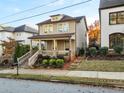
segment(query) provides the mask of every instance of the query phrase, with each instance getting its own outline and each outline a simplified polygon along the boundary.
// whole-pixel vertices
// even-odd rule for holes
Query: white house
[[[6,41],[7,39],[8,41],[8,37],[10,37],[18,41],[21,41],[25,44],[30,44],[30,40],[27,38],[35,35],[37,35],[38,31],[28,26],[24,25],[14,28],[15,27],[0,27],[0,40]]]
[[[124,48],[124,0],[100,0],[100,7],[99,9],[100,13],[101,29],[101,44],[102,48],[104,46],[108,46],[106,47],[112,48],[117,45],[123,46]]]
[[[16,40],[16,41],[20,41],[24,44],[30,44],[30,40],[27,38],[35,35],[37,35],[38,31],[28,26],[24,25],[14,28],[15,27],[4,27],[0,26],[0,40],[4,41],[7,41],[8,39],[8,37],[10,37]],[[1,45],[0,48],[0,55],[2,51]],[[1,44],[1,41],[0,42]]]

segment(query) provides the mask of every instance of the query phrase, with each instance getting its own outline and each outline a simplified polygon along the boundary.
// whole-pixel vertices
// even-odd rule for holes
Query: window
[[[17,33],[16,35],[19,36],[21,36],[21,33]]]
[[[120,12],[119,14],[118,12],[118,21],[117,19],[118,23],[123,24],[124,24],[124,12]]]
[[[57,31],[60,32],[68,32],[69,30],[69,24],[67,23],[58,23],[57,26]]]
[[[114,12],[109,14],[110,18],[109,17],[110,23],[110,25],[120,24],[124,24],[124,11],[119,11],[121,12]]]
[[[113,33],[115,34],[111,34],[109,37],[109,40],[110,48],[113,48],[117,45],[124,47],[124,34],[122,33]]]
[[[44,30],[44,34],[45,33],[53,32],[53,25],[51,24],[47,24],[49,25],[44,25],[43,30]]]

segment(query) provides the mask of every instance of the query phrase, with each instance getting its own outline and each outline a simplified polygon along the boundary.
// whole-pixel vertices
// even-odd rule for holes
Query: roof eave
[[[101,10],[113,8],[120,7],[124,6],[124,4],[120,5],[112,6],[108,7],[100,8],[98,9]]]

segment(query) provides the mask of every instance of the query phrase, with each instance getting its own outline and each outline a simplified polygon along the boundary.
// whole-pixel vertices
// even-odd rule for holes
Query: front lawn
[[[110,61],[104,60],[106,61],[96,60],[89,60],[91,61],[87,60],[89,61],[81,61],[83,62],[78,65],[74,67],[69,68],[69,70],[73,70],[88,71],[101,71],[116,72],[124,72],[124,61]]]

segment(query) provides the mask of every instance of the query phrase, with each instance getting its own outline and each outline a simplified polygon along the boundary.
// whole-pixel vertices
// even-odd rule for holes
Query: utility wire
[[[43,4],[39,6],[38,6],[28,9],[18,12],[5,16],[0,18],[1,19],[13,16],[27,12],[38,9],[39,8],[43,7],[56,2],[60,0],[55,0],[53,1],[52,1],[48,3]]]
[[[15,20],[7,22],[0,24],[0,25],[4,25],[10,23],[12,23],[24,20],[28,19],[39,16],[50,13],[57,11],[63,10],[68,8],[80,5],[91,1],[93,0],[86,0],[88,1],[84,1],[79,3],[74,4],[61,8],[53,10],[39,14],[27,17]]]

